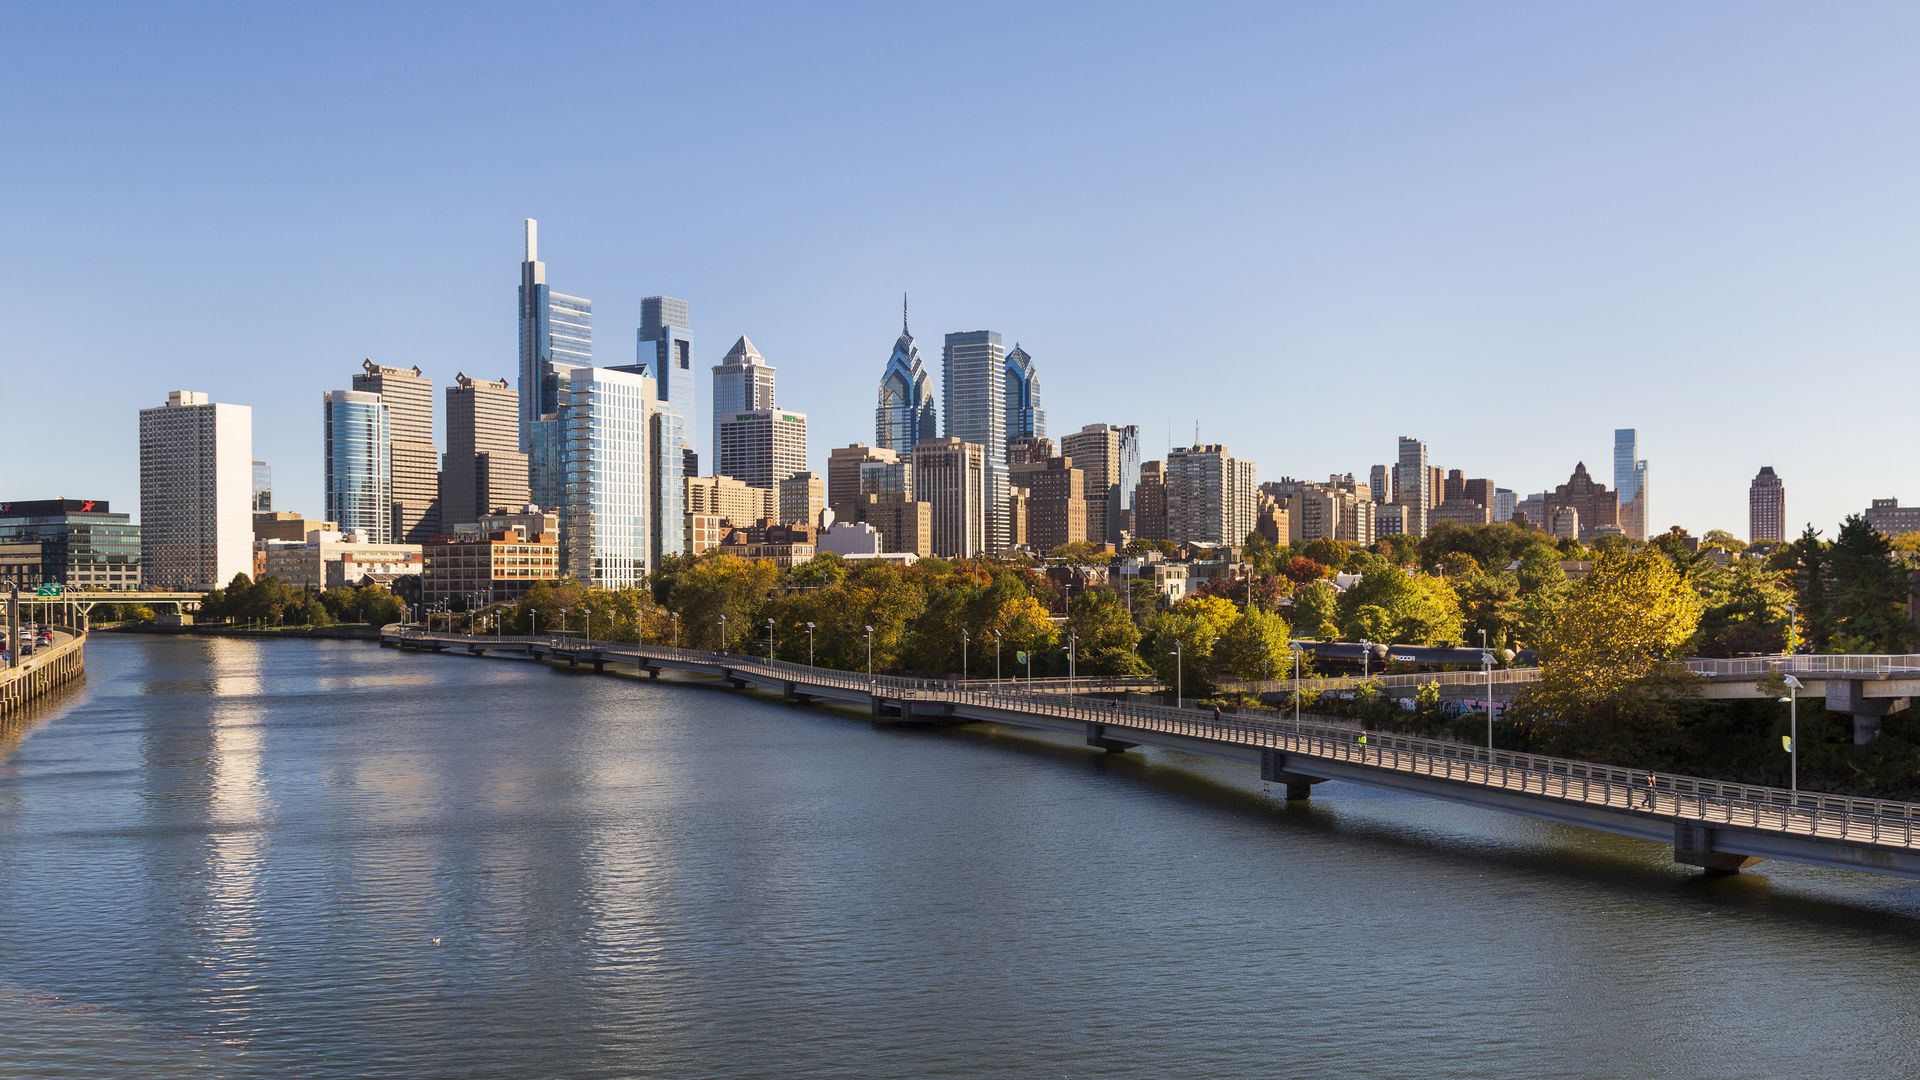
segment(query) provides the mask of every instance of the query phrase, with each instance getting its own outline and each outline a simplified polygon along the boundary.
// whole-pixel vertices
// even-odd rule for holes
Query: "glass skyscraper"
[[[369,543],[394,543],[390,470],[390,423],[388,409],[378,393],[344,390],[324,394],[325,516],[343,531],[361,531]]]
[[[943,393],[945,416],[945,436],[983,447],[985,474],[986,551],[994,554],[1005,550],[1011,542],[1011,523],[1008,519],[1009,472],[1007,465],[1007,434],[1005,380],[1006,353],[1000,333],[992,331],[973,331],[946,334],[943,351]]]
[[[715,475],[724,475],[722,467],[721,433],[723,424],[737,414],[775,408],[775,368],[768,364],[748,339],[742,336],[712,371],[712,454],[710,465]]]
[[[654,382],[644,375],[607,368],[584,367],[568,369],[560,374],[557,422],[562,434],[560,458],[562,497],[559,510],[564,571],[584,584],[605,588],[639,587],[651,558],[650,450],[654,436],[651,418],[655,402]]]
[[[1619,501],[1619,523],[1624,533],[1631,539],[1644,541],[1647,536],[1648,523],[1647,502],[1647,461],[1639,457],[1636,429],[1615,429],[1613,464],[1613,485]]]
[[[886,364],[879,387],[876,414],[876,447],[889,450],[903,458],[909,457],[914,445],[937,436],[937,417],[931,382],[908,327],[906,303],[903,296],[902,331]]]
[[[1045,412],[1041,405],[1040,384],[1030,355],[1017,343],[1007,355],[1005,363],[1005,434],[1008,441],[1025,436],[1045,437],[1047,433]]]
[[[540,430],[543,424],[550,425],[558,406],[560,372],[591,365],[591,301],[552,291],[546,282],[546,269],[537,252],[537,221],[525,218],[525,250],[518,301],[519,345],[520,435],[521,448],[530,458],[530,485],[536,503],[554,505],[560,497],[557,448],[560,436],[551,430]]]

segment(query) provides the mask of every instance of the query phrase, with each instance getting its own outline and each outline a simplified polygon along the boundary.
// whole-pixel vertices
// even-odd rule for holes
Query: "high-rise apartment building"
[[[931,552],[942,557],[974,557],[987,551],[987,460],[984,446],[948,436],[920,442],[913,450],[913,481],[917,498],[931,505]]]
[[[903,296],[902,332],[893,347],[879,385],[876,413],[876,446],[906,458],[917,443],[937,436],[937,419],[934,395],[917,346],[908,329],[906,304]]]
[[[1387,465],[1377,464],[1371,467],[1369,474],[1369,484],[1372,502],[1383,503],[1394,501],[1394,487],[1391,482],[1391,471]]]
[[[1376,513],[1381,507],[1372,501],[1369,486],[1355,483],[1350,474],[1343,479],[1337,477],[1324,484],[1284,477],[1279,481],[1260,485],[1261,492],[1285,504],[1288,533],[1284,542],[1298,544],[1322,537],[1363,545],[1371,544],[1376,538]]]
[[[1021,531],[1015,518],[1013,528],[1016,533],[1025,531],[1025,544],[1036,552],[1047,553],[1067,544],[1088,540],[1088,519],[1084,472],[1068,457],[1054,457],[1046,460],[1012,467],[1010,488],[1025,489],[1025,529]]]
[[[653,554],[650,532],[653,510],[650,490],[652,434],[651,414],[658,406],[652,378],[610,368],[576,367],[561,372],[557,416],[562,434],[560,528],[564,573],[587,585],[612,589],[640,586]]]
[[[932,507],[927,502],[896,496],[870,497],[862,512],[865,521],[880,534],[881,550],[892,553],[910,553],[923,558],[933,555],[933,526]],[[902,461],[901,467],[910,464]]]
[[[1560,508],[1575,511],[1573,536],[1584,541],[1600,535],[1623,533],[1619,525],[1619,501],[1616,493],[1592,479],[1583,462],[1578,462],[1568,482],[1546,494],[1544,508],[1547,530],[1554,535],[1561,536],[1565,525],[1565,517],[1555,514]]]
[[[736,478],[756,487],[772,488],[788,476],[806,470],[808,458],[807,418],[805,414],[778,409],[765,408],[728,414],[719,420],[715,473]]]
[[[742,336],[712,371],[712,469],[717,474],[732,475],[724,465],[721,445],[723,423],[741,413],[775,409],[775,368],[768,364],[748,339]],[[771,486],[770,482],[757,486]]]
[[[337,523],[342,532],[362,534],[362,543],[395,544],[390,450],[391,440],[390,410],[379,393],[357,390],[328,391],[323,396],[324,452],[324,508],[326,518]]]
[[[1513,489],[1496,488],[1494,494],[1494,522],[1511,522],[1515,516],[1518,508],[1517,494]]]
[[[1420,537],[1425,535],[1428,511],[1433,504],[1432,474],[1427,461],[1427,445],[1416,438],[1401,436],[1398,440],[1398,459],[1394,476],[1395,488],[1393,501],[1406,508],[1400,523],[1406,535]]]
[[[1140,477],[1135,489],[1132,513],[1133,536],[1138,539],[1160,541],[1169,540],[1166,468],[1164,461],[1149,461],[1142,464]]]
[[[1006,354],[1004,371],[1005,417],[1005,434],[1008,441],[1024,436],[1044,438],[1047,434],[1046,414],[1041,404],[1040,384],[1031,356],[1018,343]]]
[[[1782,542],[1787,539],[1786,531],[1784,483],[1771,466],[1763,466],[1751,482],[1749,492],[1750,540],[1753,544]]]
[[[1166,463],[1166,508],[1168,538],[1178,541],[1207,544],[1242,544],[1254,530],[1258,498],[1255,463],[1233,457],[1225,445],[1210,444],[1170,450]]]
[[[780,522],[786,524],[802,524],[818,527],[822,512],[825,508],[825,486],[823,478],[817,473],[804,471],[794,473],[780,480],[776,486]]]
[[[686,508],[687,514],[713,516],[731,525],[749,525],[758,520],[776,518],[778,509],[776,490],[749,486],[733,478],[721,476],[688,477],[685,487]]]
[[[271,468],[266,461],[254,460],[251,469],[251,505],[253,513],[272,513],[272,479]]]
[[[532,454],[532,425],[558,410],[558,371],[574,367],[592,366],[590,300],[553,291],[547,283],[545,264],[539,260],[537,220],[524,219],[524,252],[519,293],[519,384],[522,452]]]
[[[211,402],[207,394],[191,391],[172,391],[165,405],[140,411],[141,534],[140,560],[143,583],[154,588],[204,591],[225,585],[236,575],[252,570],[252,514],[251,509],[252,411],[248,406]]]
[[[1061,438],[1060,453],[1084,471],[1087,508],[1088,538],[1118,544],[1125,530],[1141,468],[1139,428],[1134,425],[1090,424]]]
[[[523,506],[532,501],[527,454],[520,452],[517,426],[518,396],[507,380],[476,380],[461,372],[445,390],[447,449],[443,457],[439,484],[441,532],[451,533],[461,526],[472,525],[493,511]]]
[[[833,449],[827,460],[826,495],[828,505],[839,521],[854,522],[861,520],[862,466],[868,463],[901,463],[898,455],[894,450],[857,444]]]
[[[422,543],[440,533],[438,455],[433,436],[432,381],[424,377],[419,367],[401,368],[380,365],[369,359],[363,361],[363,373],[352,377],[352,390],[378,394],[389,411],[391,524],[389,533],[392,543]]]
[[[1649,526],[1646,491],[1647,461],[1639,457],[1636,428],[1615,429],[1613,460],[1613,482],[1618,504],[1618,524],[1624,534],[1631,539],[1646,541]],[[1591,525],[1583,519],[1582,527]]]
[[[1864,515],[1867,523],[1874,530],[1890,537],[1920,531],[1920,506],[1900,506],[1898,498],[1876,498],[1872,499]]]

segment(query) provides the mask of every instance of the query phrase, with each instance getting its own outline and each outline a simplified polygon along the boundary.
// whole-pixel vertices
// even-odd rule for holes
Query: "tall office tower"
[[[250,406],[212,403],[204,392],[172,391],[163,406],[141,410],[139,420],[141,496],[140,556],[142,581],[151,588],[205,591],[226,585],[235,575],[252,571],[252,519],[251,512],[252,414]]]
[[[1785,542],[1786,535],[1784,483],[1771,466],[1763,466],[1751,483],[1749,491],[1750,541],[1755,544]]]
[[[940,557],[974,557],[987,551],[987,476],[985,447],[949,436],[923,441],[914,448],[912,462],[915,497],[931,505],[931,550]]]
[[[910,455],[913,445],[938,435],[934,396],[916,344],[908,329],[906,301],[903,295],[902,331],[886,364],[879,387],[876,414],[876,446],[902,456]]]
[[[1225,445],[1213,444],[1170,450],[1166,463],[1166,499],[1167,533],[1172,540],[1206,544],[1242,544],[1254,530],[1258,496],[1254,462],[1233,458]]]
[[[1432,501],[1431,472],[1427,462],[1427,448],[1425,443],[1415,438],[1403,436],[1398,438],[1398,460],[1394,479],[1395,487],[1393,502],[1401,504],[1406,508],[1401,523],[1404,532],[1408,535],[1420,537],[1425,535],[1428,511]]]
[[[910,461],[869,461],[861,464],[858,476],[860,505],[864,508],[874,499],[902,498],[910,500],[914,498],[914,488],[912,480],[912,465]]]
[[[438,482],[439,455],[433,438],[432,381],[424,377],[419,367],[398,368],[379,365],[368,359],[363,360],[363,373],[352,377],[352,390],[378,394],[389,412],[392,519],[389,535],[392,543],[424,543],[441,534]]]
[[[846,447],[836,448],[830,452],[827,463],[826,492],[827,503],[838,520],[849,522],[863,520],[861,502],[861,467],[868,462],[883,463],[900,463],[899,455],[890,449],[870,447],[857,443]]]
[[[391,486],[391,425],[389,408],[378,393],[355,390],[325,392],[323,399],[324,435],[324,517],[336,523],[341,532],[362,532],[367,543],[386,544],[396,543],[393,533],[394,519]]]
[[[652,378],[608,368],[575,367],[560,373],[556,416],[562,433],[560,524],[563,572],[585,584],[610,589],[641,586],[651,555],[650,447],[652,435],[651,413],[658,407]]]
[[[1088,540],[1088,502],[1085,496],[1085,471],[1077,467],[1072,457],[1054,457],[1047,460],[1011,467],[1011,487],[1026,490],[1026,545],[1041,553],[1051,552],[1063,545]],[[1013,522],[1013,532],[1020,533],[1016,516]]]
[[[692,367],[693,334],[690,328],[689,309],[685,300],[663,296],[650,296],[642,299],[641,324],[637,332],[636,365],[642,372],[655,378],[660,403],[687,418],[694,414],[696,390]]]
[[[823,479],[819,474],[807,471],[793,473],[777,483],[778,514],[780,522],[787,524],[802,524],[817,526],[825,505],[825,487]]]
[[[251,466],[251,508],[253,513],[272,513],[272,484],[271,469],[266,461],[253,460]]]
[[[520,508],[532,501],[527,455],[520,452],[517,432],[518,396],[506,380],[475,380],[461,372],[445,390],[447,449],[443,457],[439,485],[441,529],[450,535],[460,525],[472,525],[493,511]]]
[[[1377,464],[1371,467],[1369,474],[1369,483],[1371,500],[1376,503],[1393,502],[1394,490],[1388,465]]]
[[[1007,549],[1010,527],[1004,503],[1007,487],[1005,353],[1001,335],[991,330],[947,334],[943,351],[944,435],[982,446],[985,463],[986,518],[987,522],[986,550],[993,554]]]
[[[775,408],[775,368],[768,364],[748,339],[742,336],[712,371],[712,456],[710,464],[715,474],[730,475],[722,463],[721,442],[721,425],[736,414]]]
[[[1118,544],[1121,540],[1141,470],[1139,429],[1134,425],[1090,424],[1061,438],[1061,455],[1072,459],[1085,473],[1088,539]]]
[[[1494,519],[1496,523],[1512,521],[1517,511],[1518,502],[1516,492],[1512,489],[1496,488],[1494,494]]]
[[[546,280],[546,269],[537,252],[537,220],[524,219],[525,246],[519,293],[519,375],[521,451],[532,455],[533,425],[558,410],[557,374],[560,370],[591,365],[591,301],[552,291]]]
[[[1040,383],[1030,355],[1018,343],[1006,354],[1004,372],[1004,406],[1006,439],[1010,440],[1022,436],[1045,437],[1047,433],[1046,415],[1041,403]]]
[[[806,470],[808,457],[807,419],[805,414],[770,408],[728,414],[718,422],[715,474],[733,477],[756,487],[771,488],[790,475]]]
[[[650,526],[649,567],[658,568],[665,557],[685,553],[687,548],[686,445],[690,437],[685,416],[677,409],[657,400],[648,417],[649,456],[648,461],[648,502]]]
[[[1623,532],[1631,539],[1644,541],[1647,537],[1648,523],[1646,492],[1646,461],[1638,457],[1637,429],[1615,429],[1613,460],[1613,485],[1619,501],[1619,524]]]
[[[1135,539],[1163,541],[1168,539],[1166,466],[1164,461],[1149,461],[1142,464],[1140,477],[1135,489],[1132,513],[1132,530]]]

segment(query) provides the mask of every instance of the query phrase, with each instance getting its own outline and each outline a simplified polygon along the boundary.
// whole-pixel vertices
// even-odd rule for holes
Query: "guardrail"
[[[1920,677],[1920,654],[1882,655],[1839,654],[1796,654],[1783,656],[1749,657],[1730,659],[1693,659],[1686,661],[1687,668],[1696,674],[1708,677],[1739,678],[1756,677],[1774,671],[1801,677],[1823,678],[1838,675],[1882,676],[1904,674]]]
[[[1873,845],[1912,848],[1920,841],[1920,804],[1747,785],[1381,732],[1327,721],[1200,711],[1114,700],[1101,703],[1078,697],[1029,693],[1014,683],[987,684],[875,676],[714,651],[576,641],[555,644],[534,638],[554,651],[596,652],[605,660],[622,655],[723,669],[740,676],[1026,714],[1275,750],[1329,761],[1652,816]],[[421,634],[460,643],[523,640]]]

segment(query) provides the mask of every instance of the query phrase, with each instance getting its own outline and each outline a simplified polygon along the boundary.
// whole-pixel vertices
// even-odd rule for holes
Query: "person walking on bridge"
[[[1645,805],[1648,810],[1656,807],[1656,787],[1657,779],[1655,774],[1650,772],[1646,776],[1647,789],[1645,799]]]

